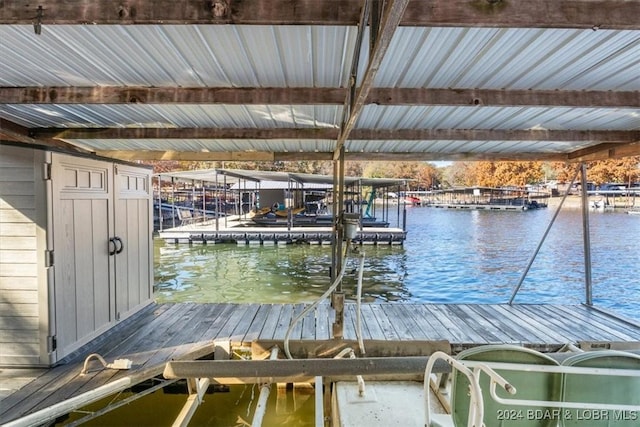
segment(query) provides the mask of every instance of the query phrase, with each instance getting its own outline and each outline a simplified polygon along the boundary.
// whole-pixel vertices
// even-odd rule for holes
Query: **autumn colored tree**
[[[457,184],[467,186],[476,185],[490,187],[513,186],[522,186],[539,182],[544,177],[543,164],[540,162],[522,161],[518,162],[495,162],[481,161],[466,163],[458,172],[461,176],[457,176]]]
[[[589,163],[587,171],[587,179],[598,185],[609,182],[627,183],[627,184],[640,181],[640,156],[616,159],[612,159]]]
[[[629,157],[591,162],[587,163],[587,180],[593,182],[598,185],[608,182],[632,183],[636,182],[640,182],[640,155],[633,157]],[[550,164],[555,173],[557,180],[561,182],[568,182],[574,177],[579,163],[569,163],[555,162]]]
[[[471,186],[476,184],[475,179],[475,175],[472,170],[473,166],[473,162],[455,162],[450,165],[445,167],[441,174],[441,183],[444,188],[447,188],[463,186]]]
[[[420,189],[424,190],[432,188],[440,183],[440,173],[434,165],[425,162],[413,161],[398,161],[394,162],[369,162],[365,165],[361,176],[372,178],[393,178],[410,180],[408,183],[409,188],[416,190]]]

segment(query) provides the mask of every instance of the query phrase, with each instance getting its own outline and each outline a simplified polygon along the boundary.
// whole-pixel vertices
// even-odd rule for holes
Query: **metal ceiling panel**
[[[235,139],[220,139],[216,140],[210,139],[79,139],[67,141],[91,151],[114,150],[143,150],[154,151],[158,150],[175,151],[208,152],[264,152],[268,151],[281,152],[331,152],[335,146],[335,140],[283,140],[245,139],[241,140]]]
[[[423,28],[401,27],[397,31],[376,78],[375,85],[381,87],[477,88],[492,89],[640,90],[640,34],[636,31],[541,29],[458,28]],[[362,75],[367,58],[366,51],[360,63]]]
[[[32,26],[15,26],[1,25],[0,30],[0,55],[1,61],[0,84],[4,86],[91,86],[122,85],[126,86],[245,87],[345,87],[351,62],[350,52],[355,42],[355,30],[349,27],[321,26],[291,26],[175,25],[158,26],[140,25],[125,26],[111,25],[64,25],[44,26],[40,36],[35,35]]]
[[[342,106],[320,105],[197,105],[132,105],[128,104],[108,105],[95,104],[89,105],[60,105],[52,104],[44,105],[21,104],[17,105],[5,105],[0,108],[0,117],[27,127],[190,127],[267,128],[338,128]]]
[[[356,126],[357,129],[501,129],[505,130],[522,129],[575,130],[640,130],[640,109],[577,108],[561,107],[460,107],[438,106],[389,106],[369,105],[364,108]]]
[[[417,141],[395,140],[350,140],[345,143],[346,152],[387,153],[426,153],[443,154],[470,153],[480,154],[485,153],[512,154],[524,152],[529,153],[567,153],[587,146],[586,142],[546,141],[483,141],[429,140]]]

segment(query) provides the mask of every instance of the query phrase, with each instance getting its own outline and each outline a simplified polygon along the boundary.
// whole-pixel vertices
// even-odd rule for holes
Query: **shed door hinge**
[[[48,342],[48,346],[49,352],[52,352],[57,350],[57,337],[55,336],[48,336],[47,338]]]
[[[43,180],[50,180],[51,178],[51,170],[52,164],[47,162],[43,164]]]
[[[52,267],[54,264],[54,251],[52,250],[45,250],[45,267]]]

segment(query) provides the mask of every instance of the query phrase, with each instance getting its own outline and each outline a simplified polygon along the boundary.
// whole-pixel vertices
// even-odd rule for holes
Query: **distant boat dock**
[[[525,188],[515,187],[496,188],[475,186],[477,187],[463,187],[425,192],[422,196],[422,205],[437,208],[445,209],[468,210],[511,211],[523,211],[534,210],[547,207],[550,193],[530,190]]]

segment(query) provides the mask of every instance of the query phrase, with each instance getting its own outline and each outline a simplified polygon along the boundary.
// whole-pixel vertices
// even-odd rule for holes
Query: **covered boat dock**
[[[210,170],[179,171],[156,175],[155,183],[156,191],[155,196],[156,216],[161,217],[162,211],[171,210],[173,220],[168,228],[164,228],[162,222],[158,231],[159,237],[170,243],[205,244],[227,243],[272,245],[297,243],[330,244],[335,236],[333,207],[334,181],[333,176],[284,172],[241,170],[214,169]],[[405,204],[391,206],[387,192],[406,187],[406,179],[345,177],[344,204],[346,213],[358,220],[358,230],[353,242],[361,244],[401,245],[406,237],[407,230]],[[177,204],[169,204],[167,198],[173,200],[174,188],[161,191],[163,179],[170,178],[173,185],[176,180],[191,181],[191,193],[201,198]],[[265,218],[265,222],[257,221],[255,215],[263,207],[285,201],[282,205],[282,217]],[[327,205],[326,213],[307,209],[310,200],[319,201]],[[221,201],[231,199],[236,201],[231,216],[221,205]],[[206,199],[207,183],[218,190],[210,201]],[[380,195],[381,204],[374,203],[375,195]],[[367,200],[363,199],[365,191],[371,196]],[[185,212],[191,214],[184,219]],[[183,218],[176,222],[175,217]]]
[[[46,0],[33,4],[5,0],[0,8],[0,145],[7,149],[0,158],[0,356],[9,364],[2,368],[1,422],[36,426],[110,393],[114,393],[154,377],[162,388],[168,379],[160,376],[171,359],[228,358],[233,344],[246,345],[262,340],[284,344],[285,328],[294,326],[291,337],[314,348],[325,339],[345,343],[354,339],[358,312],[337,287],[330,306],[321,303],[294,325],[304,305],[153,304],[149,276],[141,277],[152,266],[151,252],[134,243],[150,241],[151,201],[147,176],[123,162],[156,161],[280,162],[297,161],[332,161],[337,214],[344,214],[345,161],[554,161],[579,163],[586,184],[586,162],[640,155],[640,81],[637,70],[640,59],[640,0],[534,0],[527,2],[496,0],[352,0],[330,1],[286,0],[137,0],[133,2]],[[498,341],[554,351],[565,345],[593,348],[635,348],[640,338],[637,324],[603,312],[592,305],[589,255],[588,206],[584,198],[586,305],[572,306],[512,305],[362,305],[363,337],[383,341],[380,373],[398,373],[398,366],[416,373],[426,362],[422,354],[445,346],[445,352]],[[345,216],[335,224],[333,280],[340,270],[344,241],[356,236]],[[188,376],[190,388],[184,412],[192,413],[210,379]],[[317,365],[349,367],[349,373],[365,372],[373,362],[368,357],[354,360],[325,359]],[[82,375],[84,361],[93,353],[101,354],[114,369],[93,369]],[[79,231],[77,239],[51,239],[52,217],[62,230]],[[54,188],[65,209],[40,210]],[[305,370],[312,359],[290,361],[303,375],[328,374],[328,370]],[[6,152],[26,149],[31,155],[6,156]],[[95,229],[82,228],[87,218],[95,219]],[[96,288],[90,279],[107,281]],[[71,286],[69,294],[54,293]]]

